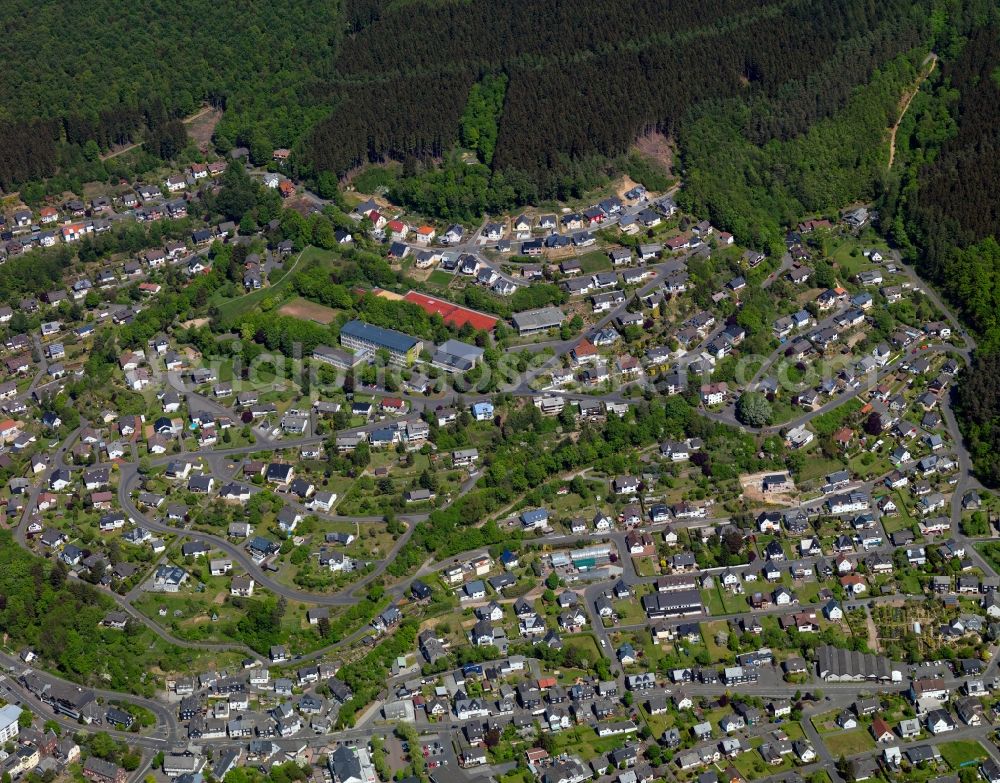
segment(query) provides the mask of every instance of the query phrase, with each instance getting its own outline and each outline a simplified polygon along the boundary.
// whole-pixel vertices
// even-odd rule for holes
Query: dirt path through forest
[[[905,98],[899,116],[890,133],[890,154],[888,166],[890,170],[894,161],[896,146],[896,139],[898,128],[906,113],[913,99],[919,90],[921,85],[930,75],[936,66],[938,57],[935,53],[931,52],[924,61],[921,67],[926,67],[929,61],[929,68],[921,75],[913,89]]]
[[[119,149],[101,155],[100,160],[105,161],[114,158],[142,146],[146,142],[142,141],[133,143]],[[194,114],[184,119],[183,122],[186,125],[192,123],[206,114],[215,110],[212,106],[206,106]]]

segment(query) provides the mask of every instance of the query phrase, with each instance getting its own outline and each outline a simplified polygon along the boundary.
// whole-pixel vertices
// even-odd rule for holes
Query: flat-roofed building
[[[432,365],[446,371],[453,372],[466,372],[479,364],[484,354],[484,349],[454,339],[450,339],[440,345],[432,359]]]
[[[319,345],[313,351],[312,356],[313,360],[325,364],[335,367],[339,369],[350,370],[370,355],[370,351],[363,351],[351,352],[323,345]]]
[[[520,335],[527,335],[536,333],[560,326],[566,316],[559,308],[551,306],[514,314],[512,318],[515,327]]]
[[[700,593],[698,590],[679,590],[674,592],[664,593],[658,592],[642,596],[642,605],[649,619],[659,619],[689,615],[698,614],[704,611]]]
[[[422,347],[422,342],[416,338],[397,331],[376,326],[357,320],[352,320],[343,325],[340,332],[341,345],[356,351],[366,350],[373,351],[386,350],[392,362],[398,364],[410,364],[415,360]]]

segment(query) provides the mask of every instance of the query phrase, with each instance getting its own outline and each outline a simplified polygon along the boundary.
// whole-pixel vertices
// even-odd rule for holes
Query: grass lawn
[[[574,684],[578,679],[587,677],[591,672],[581,669],[566,667],[559,668],[559,674],[558,678],[559,682],[568,685]]]
[[[625,744],[628,738],[624,735],[605,738],[598,738],[594,729],[588,726],[579,725],[573,728],[554,735],[554,753],[561,753],[565,752],[578,753],[583,759],[588,760]]]
[[[748,611],[748,604],[746,595],[732,592],[719,586],[718,590],[720,594],[727,614],[738,614]]]
[[[717,582],[714,587],[701,591],[703,603],[708,607],[711,615],[716,616],[741,613],[747,611],[747,603],[745,595],[735,594],[723,588]]]
[[[851,730],[825,735],[824,741],[831,755],[836,758],[842,755],[849,757],[869,751],[874,750],[876,746],[874,741],[867,729],[859,728]]]
[[[640,708],[640,713],[652,733],[653,737],[661,737],[664,731],[672,727],[675,723],[675,719],[672,713],[667,713],[655,715],[649,715],[644,708]]]
[[[818,593],[823,586],[820,582],[814,581],[800,583],[794,587],[795,592],[801,603],[814,603],[818,597]]]
[[[895,532],[904,528],[908,528],[912,525],[907,523],[901,514],[896,514],[889,516],[882,516],[880,521],[886,534],[890,535]]]
[[[868,260],[861,254],[858,242],[853,239],[841,241],[831,254],[831,259],[840,267],[838,277],[842,280],[855,276],[862,265],[868,264]],[[856,256],[851,255],[851,250],[858,251]]]
[[[1000,568],[1000,564],[994,556],[994,549],[984,546],[985,542],[975,545],[975,549],[981,554],[994,569]]]
[[[585,659],[591,664],[597,661],[601,656],[594,637],[588,633],[564,637],[564,644],[568,647],[576,648],[580,655],[581,659]]]
[[[643,610],[640,602],[634,599],[621,599],[623,600],[613,601],[613,606],[618,615],[618,625],[629,626],[643,624],[646,620],[646,616]]]
[[[904,495],[902,489],[895,490],[896,500],[896,504],[898,508],[898,515],[901,521],[901,527],[911,527],[914,523],[914,518],[909,512],[909,500]]]
[[[632,559],[637,573],[641,577],[647,577],[656,576],[659,572],[657,566],[656,559],[652,557],[638,557]]]
[[[938,746],[942,756],[952,769],[970,765],[987,756],[987,752],[979,742],[966,740],[943,743]]]
[[[883,475],[891,471],[892,466],[886,458],[876,458],[869,463],[871,464],[865,464],[865,460],[870,456],[866,452],[857,455],[849,460],[849,468],[853,474],[866,478]]]
[[[721,596],[716,588],[710,588],[712,589],[702,590],[701,593],[703,603],[708,609],[710,615],[715,616],[725,615],[726,611]]]
[[[286,274],[274,285],[268,286],[224,302],[218,306],[220,316],[225,322],[236,318],[243,313],[252,310],[259,309],[260,304],[265,298],[280,301],[286,291],[290,291],[291,276]]]
[[[580,256],[579,259],[583,273],[588,274],[604,271],[611,269],[611,262],[609,257],[605,251],[595,250]]]
[[[448,273],[438,269],[431,271],[427,281],[431,285],[438,286],[442,288],[447,288],[454,278],[454,276]]]
[[[921,595],[923,592],[923,588],[918,577],[914,574],[907,574],[900,579],[899,583],[902,591],[908,595]]]
[[[202,593],[189,592],[176,594],[146,593],[134,604],[142,613],[180,638],[193,641],[212,641],[225,642],[234,640],[230,633],[230,624],[242,617],[242,612],[224,601],[225,591]],[[159,616],[160,606],[168,610],[165,616]],[[214,621],[210,620],[214,613],[219,618]],[[223,596],[222,602],[216,599]]]
[[[801,406],[793,406],[787,400],[781,399],[777,399],[772,404],[772,424],[780,424],[786,422],[802,414],[803,411]]]
[[[841,730],[836,725],[835,720],[840,711],[838,710],[832,710],[812,717],[811,721],[815,729],[820,733],[836,732]]]
[[[716,642],[715,637],[718,632],[723,631],[728,631],[728,623],[724,620],[701,624],[702,637],[705,645],[713,661],[717,662],[725,660],[730,660],[732,655],[728,649],[719,646]]]
[[[809,456],[796,480],[801,483],[822,478],[831,473],[839,470],[843,468],[843,463],[838,460],[823,458],[817,454]]]
[[[780,765],[772,765],[766,764],[760,754],[756,750],[738,755],[733,761],[733,764],[743,777],[748,780],[754,780],[789,770],[794,766],[791,755],[785,757]]]

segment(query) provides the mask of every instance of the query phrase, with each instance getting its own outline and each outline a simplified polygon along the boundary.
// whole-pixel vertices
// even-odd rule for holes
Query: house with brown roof
[[[588,340],[584,337],[571,351],[571,356],[576,364],[581,364],[596,361],[598,357],[598,352],[595,346]]]
[[[871,727],[871,732],[875,740],[880,743],[889,742],[895,740],[895,735],[888,723],[882,718],[876,716],[873,720]]]

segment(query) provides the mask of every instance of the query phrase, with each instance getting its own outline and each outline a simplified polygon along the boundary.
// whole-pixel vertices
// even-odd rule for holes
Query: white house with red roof
[[[84,235],[93,231],[93,226],[90,224],[77,223],[67,225],[62,227],[61,232],[63,240],[68,243],[79,241]]]
[[[424,225],[415,230],[415,238],[417,243],[423,245],[427,245],[431,243],[436,236],[436,231],[432,226]]]
[[[401,242],[405,240],[409,232],[409,227],[403,222],[397,219],[388,222],[385,228],[389,231],[391,240],[394,241]]]
[[[599,356],[597,349],[588,339],[582,339],[571,351],[571,356],[576,364],[592,363],[598,360]]]

